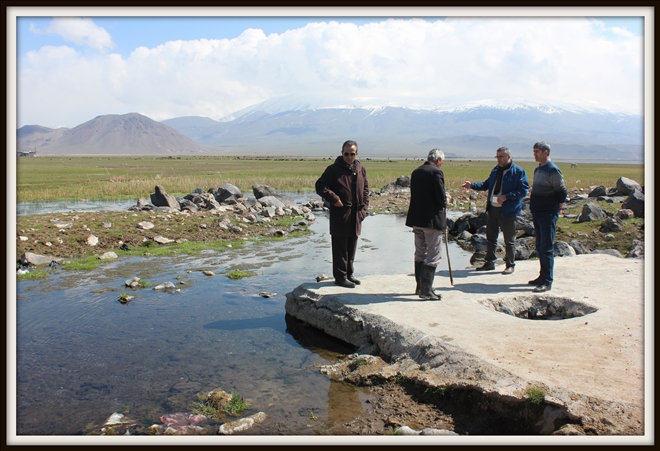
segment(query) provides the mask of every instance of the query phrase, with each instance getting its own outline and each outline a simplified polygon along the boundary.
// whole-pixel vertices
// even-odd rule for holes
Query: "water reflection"
[[[328,379],[318,371],[318,365],[335,362],[342,355],[352,353],[355,349],[284,315],[285,293],[303,283],[314,282],[317,273],[331,273],[331,253],[327,217],[319,213],[309,236],[248,246],[223,253],[209,252],[195,256],[127,257],[84,273],[55,268],[47,279],[17,283],[16,325],[17,349],[16,364],[17,433],[31,435],[73,435],[98,430],[111,413],[123,411],[141,424],[150,425],[165,413],[188,411],[197,393],[218,388],[236,391],[253,404],[252,413],[260,410],[269,414],[269,420],[249,433],[254,434],[315,434],[331,423],[340,424],[361,409],[360,400],[366,394]],[[355,262],[357,275],[412,273],[413,236],[400,217],[377,214],[366,219]],[[132,292],[138,297],[126,306],[117,301],[118,294],[126,290],[124,281],[136,276],[155,284],[171,281],[183,289],[175,294],[143,289]],[[232,281],[223,274],[236,264],[255,271],[257,276]],[[451,245],[452,269],[469,261],[469,253]],[[217,275],[209,278],[194,268],[210,269]],[[267,299],[257,295],[261,290],[279,294]],[[310,424],[309,411],[319,418]]]

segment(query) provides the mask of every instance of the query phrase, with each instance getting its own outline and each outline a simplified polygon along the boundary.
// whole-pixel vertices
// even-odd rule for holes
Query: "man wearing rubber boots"
[[[436,268],[441,258],[441,244],[443,232],[447,228],[446,211],[446,197],[444,179],[444,174],[440,168],[444,162],[445,156],[441,150],[433,149],[428,153],[427,161],[412,172],[410,186],[411,194],[410,203],[407,215],[406,226],[413,228],[415,247],[415,276],[417,284],[416,293],[421,299],[434,300],[440,300],[442,296],[433,290],[433,284]]]

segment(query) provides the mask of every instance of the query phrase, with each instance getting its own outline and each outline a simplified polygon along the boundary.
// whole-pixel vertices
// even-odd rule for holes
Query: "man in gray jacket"
[[[502,274],[506,275],[514,273],[515,241],[515,217],[521,214],[523,201],[529,189],[528,179],[525,170],[513,163],[509,149],[501,146],[496,152],[497,165],[493,169],[488,179],[483,182],[473,182],[467,181],[461,186],[466,189],[481,190],[488,190],[487,205],[486,209],[488,214],[487,225],[487,251],[484,265],[478,268],[479,271],[494,270],[496,257],[495,250],[500,229],[503,233],[505,244],[505,257],[506,267]]]

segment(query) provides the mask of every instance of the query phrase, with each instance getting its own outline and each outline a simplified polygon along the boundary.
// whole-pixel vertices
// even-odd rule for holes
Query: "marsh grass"
[[[100,263],[99,257],[95,255],[90,255],[69,261],[62,264],[62,269],[67,270],[79,270],[79,271],[96,269]]]
[[[238,280],[247,277],[249,277],[257,275],[257,273],[253,271],[235,270],[234,270],[227,272],[226,275],[229,279],[234,280]]]
[[[79,199],[133,199],[150,196],[156,184],[163,186],[170,195],[184,196],[198,187],[205,191],[231,182],[245,193],[250,193],[253,184],[267,184],[279,191],[296,192],[313,192],[316,181],[326,167],[333,162],[335,158],[290,158],[280,157],[258,158],[215,156],[183,156],[174,158],[141,156],[137,157],[45,157],[17,159],[17,202],[28,202]],[[569,163],[557,163],[564,175],[567,187],[611,186],[621,175],[630,178],[644,186],[644,166],[640,164],[597,164],[581,163],[578,168],[571,168]],[[371,190],[378,190],[402,175],[408,175],[423,162],[419,160],[367,160],[364,156],[362,162],[366,169]],[[458,189],[465,180],[484,181],[496,163],[492,161],[478,160],[447,160],[442,167],[448,189]],[[531,180],[536,162],[526,161],[515,161],[526,170]]]
[[[17,281],[33,280],[37,280],[45,278],[49,275],[49,271],[43,270],[34,270],[26,273],[17,275]]]

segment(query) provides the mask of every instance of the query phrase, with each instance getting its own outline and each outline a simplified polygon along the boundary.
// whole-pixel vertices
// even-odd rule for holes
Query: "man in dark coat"
[[[357,143],[349,140],[343,144],[341,154],[332,165],[328,166],[322,175],[317,181],[315,187],[318,194],[329,203],[330,221],[330,231],[332,243],[333,273],[336,285],[348,288],[353,288],[362,282],[353,277],[355,256],[358,238],[361,232],[361,223],[366,217],[369,204],[369,188],[365,169],[357,159],[358,151]]]
[[[441,258],[441,249],[442,235],[447,226],[446,213],[446,197],[444,179],[444,174],[440,168],[444,162],[445,156],[441,150],[435,148],[429,152],[426,162],[412,172],[410,184],[411,197],[405,226],[412,227],[415,239],[415,276],[417,284],[416,293],[421,299],[440,300],[441,296],[433,291],[433,282],[436,268]]]

